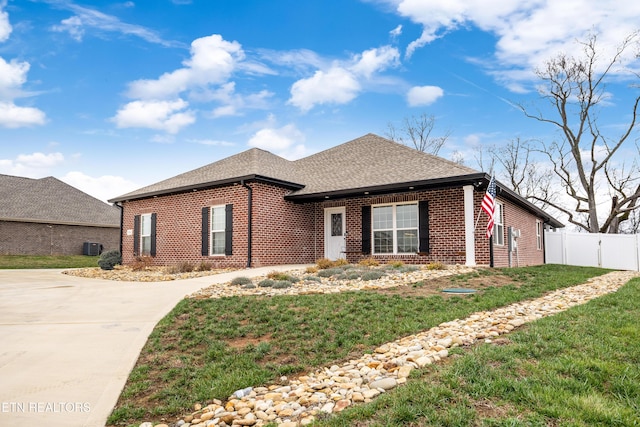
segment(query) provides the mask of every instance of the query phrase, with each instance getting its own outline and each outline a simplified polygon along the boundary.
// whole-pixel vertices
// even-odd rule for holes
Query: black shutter
[[[210,233],[209,226],[209,211],[210,213],[209,207],[202,207],[202,228],[201,232],[202,240],[201,238],[202,243],[201,256],[209,256],[209,237]]]
[[[232,255],[233,217],[233,205],[228,203],[225,207],[225,255],[229,256]]]
[[[429,220],[428,201],[419,201],[419,253],[430,253],[429,242]]]
[[[137,214],[134,218],[133,239],[134,237],[133,252],[134,256],[138,256],[140,253],[140,224],[141,216]]]
[[[371,206],[362,206],[362,254],[371,254],[371,235],[372,231],[371,226]]]
[[[156,230],[157,214],[152,212],[151,217],[151,234],[150,239],[151,237],[150,248],[150,254],[152,257],[156,256]]]

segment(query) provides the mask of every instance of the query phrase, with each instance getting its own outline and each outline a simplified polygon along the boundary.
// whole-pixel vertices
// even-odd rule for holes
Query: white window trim
[[[536,242],[537,250],[542,250],[543,248],[543,237],[542,237],[544,232],[543,229],[543,222],[540,220],[536,220]]]
[[[226,247],[223,246],[222,253],[214,253],[214,233],[223,233],[223,237],[225,237],[226,227],[226,216],[225,205],[214,205],[209,208],[209,246],[209,256],[218,257],[224,257],[225,255]],[[221,208],[223,217],[223,229],[214,229],[214,210],[217,208]]]
[[[493,243],[498,246],[504,246],[505,242],[504,231],[505,231],[504,224],[504,204],[500,202],[496,201],[495,204],[494,227],[493,234]]]
[[[141,214],[140,217],[140,255],[145,256],[150,256],[151,252],[151,241],[149,247],[149,251],[145,252],[144,238],[151,240],[151,228],[152,214],[150,213],[148,214]],[[149,234],[144,234],[144,230],[145,218],[148,222],[148,230]]]
[[[397,240],[397,231],[408,230],[415,230],[417,235],[418,245],[418,251],[420,242],[419,229],[420,226],[419,221],[420,216],[418,202],[413,202],[384,203],[380,204],[372,205],[371,218],[371,251],[372,255],[415,255],[416,252],[398,252],[397,249],[398,245]],[[397,213],[396,206],[405,206],[407,205],[414,205],[418,216],[417,219],[417,224],[415,228],[397,228]],[[374,210],[378,207],[385,207],[388,206],[392,206],[392,221],[393,227],[390,229],[374,229]],[[375,252],[375,242],[374,231],[392,231],[393,245],[393,252]]]

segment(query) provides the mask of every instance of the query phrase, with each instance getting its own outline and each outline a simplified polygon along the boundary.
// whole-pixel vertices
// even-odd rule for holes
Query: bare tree
[[[534,141],[522,140],[518,137],[499,147],[493,146],[487,150],[500,167],[498,172],[499,180],[507,184],[517,193],[533,202],[542,208],[546,208],[550,202],[555,202],[558,197],[553,187],[553,173],[549,168],[542,165],[534,159],[536,153]]]
[[[602,63],[598,54],[597,37],[592,35],[582,42],[582,55],[578,57],[560,54],[547,61],[544,67],[536,72],[544,84],[540,95],[549,102],[554,112],[552,118],[540,112],[533,113],[522,105],[520,107],[526,116],[555,127],[561,135],[560,141],[541,143],[539,149],[549,160],[554,174],[571,202],[573,209],[555,200],[550,200],[543,194],[531,194],[530,198],[547,204],[566,214],[569,222],[588,232],[618,232],[622,223],[630,218],[631,213],[640,207],[640,171],[636,162],[627,168],[615,157],[636,129],[638,108],[640,96],[636,96],[630,107],[629,120],[618,135],[606,135],[599,123],[599,108],[606,99],[605,82],[621,70],[622,60],[626,51],[637,45],[639,33],[634,33],[625,39],[607,63]],[[608,206],[608,214],[599,215],[598,205]],[[607,196],[611,202],[602,201]]]
[[[401,128],[397,129],[392,123],[388,123],[388,128],[385,134],[386,137],[392,140],[415,148],[420,151],[432,154],[436,156],[452,132],[448,131],[443,135],[435,138],[431,135],[435,127],[436,121],[434,116],[423,113],[419,117],[413,116],[409,118],[405,117]]]

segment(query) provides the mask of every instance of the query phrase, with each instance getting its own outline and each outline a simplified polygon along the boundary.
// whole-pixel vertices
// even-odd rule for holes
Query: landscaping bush
[[[389,266],[394,269],[399,269],[404,266],[404,262],[400,261],[395,261],[391,263],[390,262]]]
[[[135,271],[142,271],[146,270],[153,265],[153,258],[149,256],[137,256],[134,261],[131,265],[132,270]]]
[[[241,276],[242,277],[237,277],[232,280],[231,283],[233,285],[239,286],[243,285],[247,285],[252,284],[252,280],[251,279],[247,277]]]
[[[297,283],[300,279],[294,276],[285,273],[279,272],[277,272],[273,271],[275,272],[271,272],[266,276],[270,279],[278,281],[279,280],[292,282],[290,283]]]
[[[307,276],[303,277],[303,280],[307,281],[320,282],[321,282],[321,278],[316,276]]]
[[[319,268],[315,266],[310,266],[305,269],[305,273],[310,274],[314,274],[318,272],[319,270]]]
[[[180,262],[177,266],[177,269],[179,273],[188,273],[194,271],[195,267],[193,264],[186,261],[182,261],[184,262]]]
[[[431,262],[425,267],[429,270],[443,270],[446,268],[444,264],[440,262]]]
[[[103,270],[113,270],[114,266],[122,264],[122,258],[120,252],[115,250],[102,253],[98,261],[98,266]]]
[[[244,289],[252,289],[257,288],[255,287],[257,286],[252,283],[248,283],[250,284],[245,284],[241,286]]]
[[[213,269],[213,265],[210,263],[205,261],[201,261],[196,267],[196,271],[204,272],[205,271],[210,271]]]
[[[292,287],[292,283],[288,281],[283,280],[279,280],[274,282],[272,287],[275,289],[281,289],[288,288]]]
[[[357,270],[351,270],[346,273],[347,279],[351,280],[355,280],[361,277],[362,273],[361,271]]]
[[[260,281],[258,284],[259,287],[273,287],[275,281],[271,279],[267,279]]]
[[[364,273],[361,277],[363,281],[377,280],[384,276],[384,275],[385,274],[380,271],[375,270],[373,271],[369,271]]]
[[[316,264],[319,269],[328,269],[334,267],[334,262],[326,258],[321,258],[316,261]]]
[[[344,273],[343,272],[343,270],[339,268],[328,268],[330,269],[325,269],[318,272],[317,275],[321,277],[325,277],[325,278]]]
[[[358,264],[362,266],[374,267],[380,265],[379,261],[374,258],[370,257],[368,258],[366,258],[360,261],[359,262]]]
[[[419,270],[419,267],[412,265],[405,265],[399,269],[400,272],[405,273],[411,272]]]

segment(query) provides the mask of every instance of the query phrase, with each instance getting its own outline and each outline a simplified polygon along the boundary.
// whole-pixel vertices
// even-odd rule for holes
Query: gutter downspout
[[[121,202],[117,202],[113,204],[116,206],[120,209],[120,224],[119,249],[120,255],[122,258],[123,244],[123,227],[124,213],[123,206],[119,203]]]
[[[248,232],[247,236],[248,240],[247,245],[247,268],[251,268],[252,260],[252,207],[253,191],[251,187],[246,184],[244,180],[241,180],[241,185],[248,190]]]

